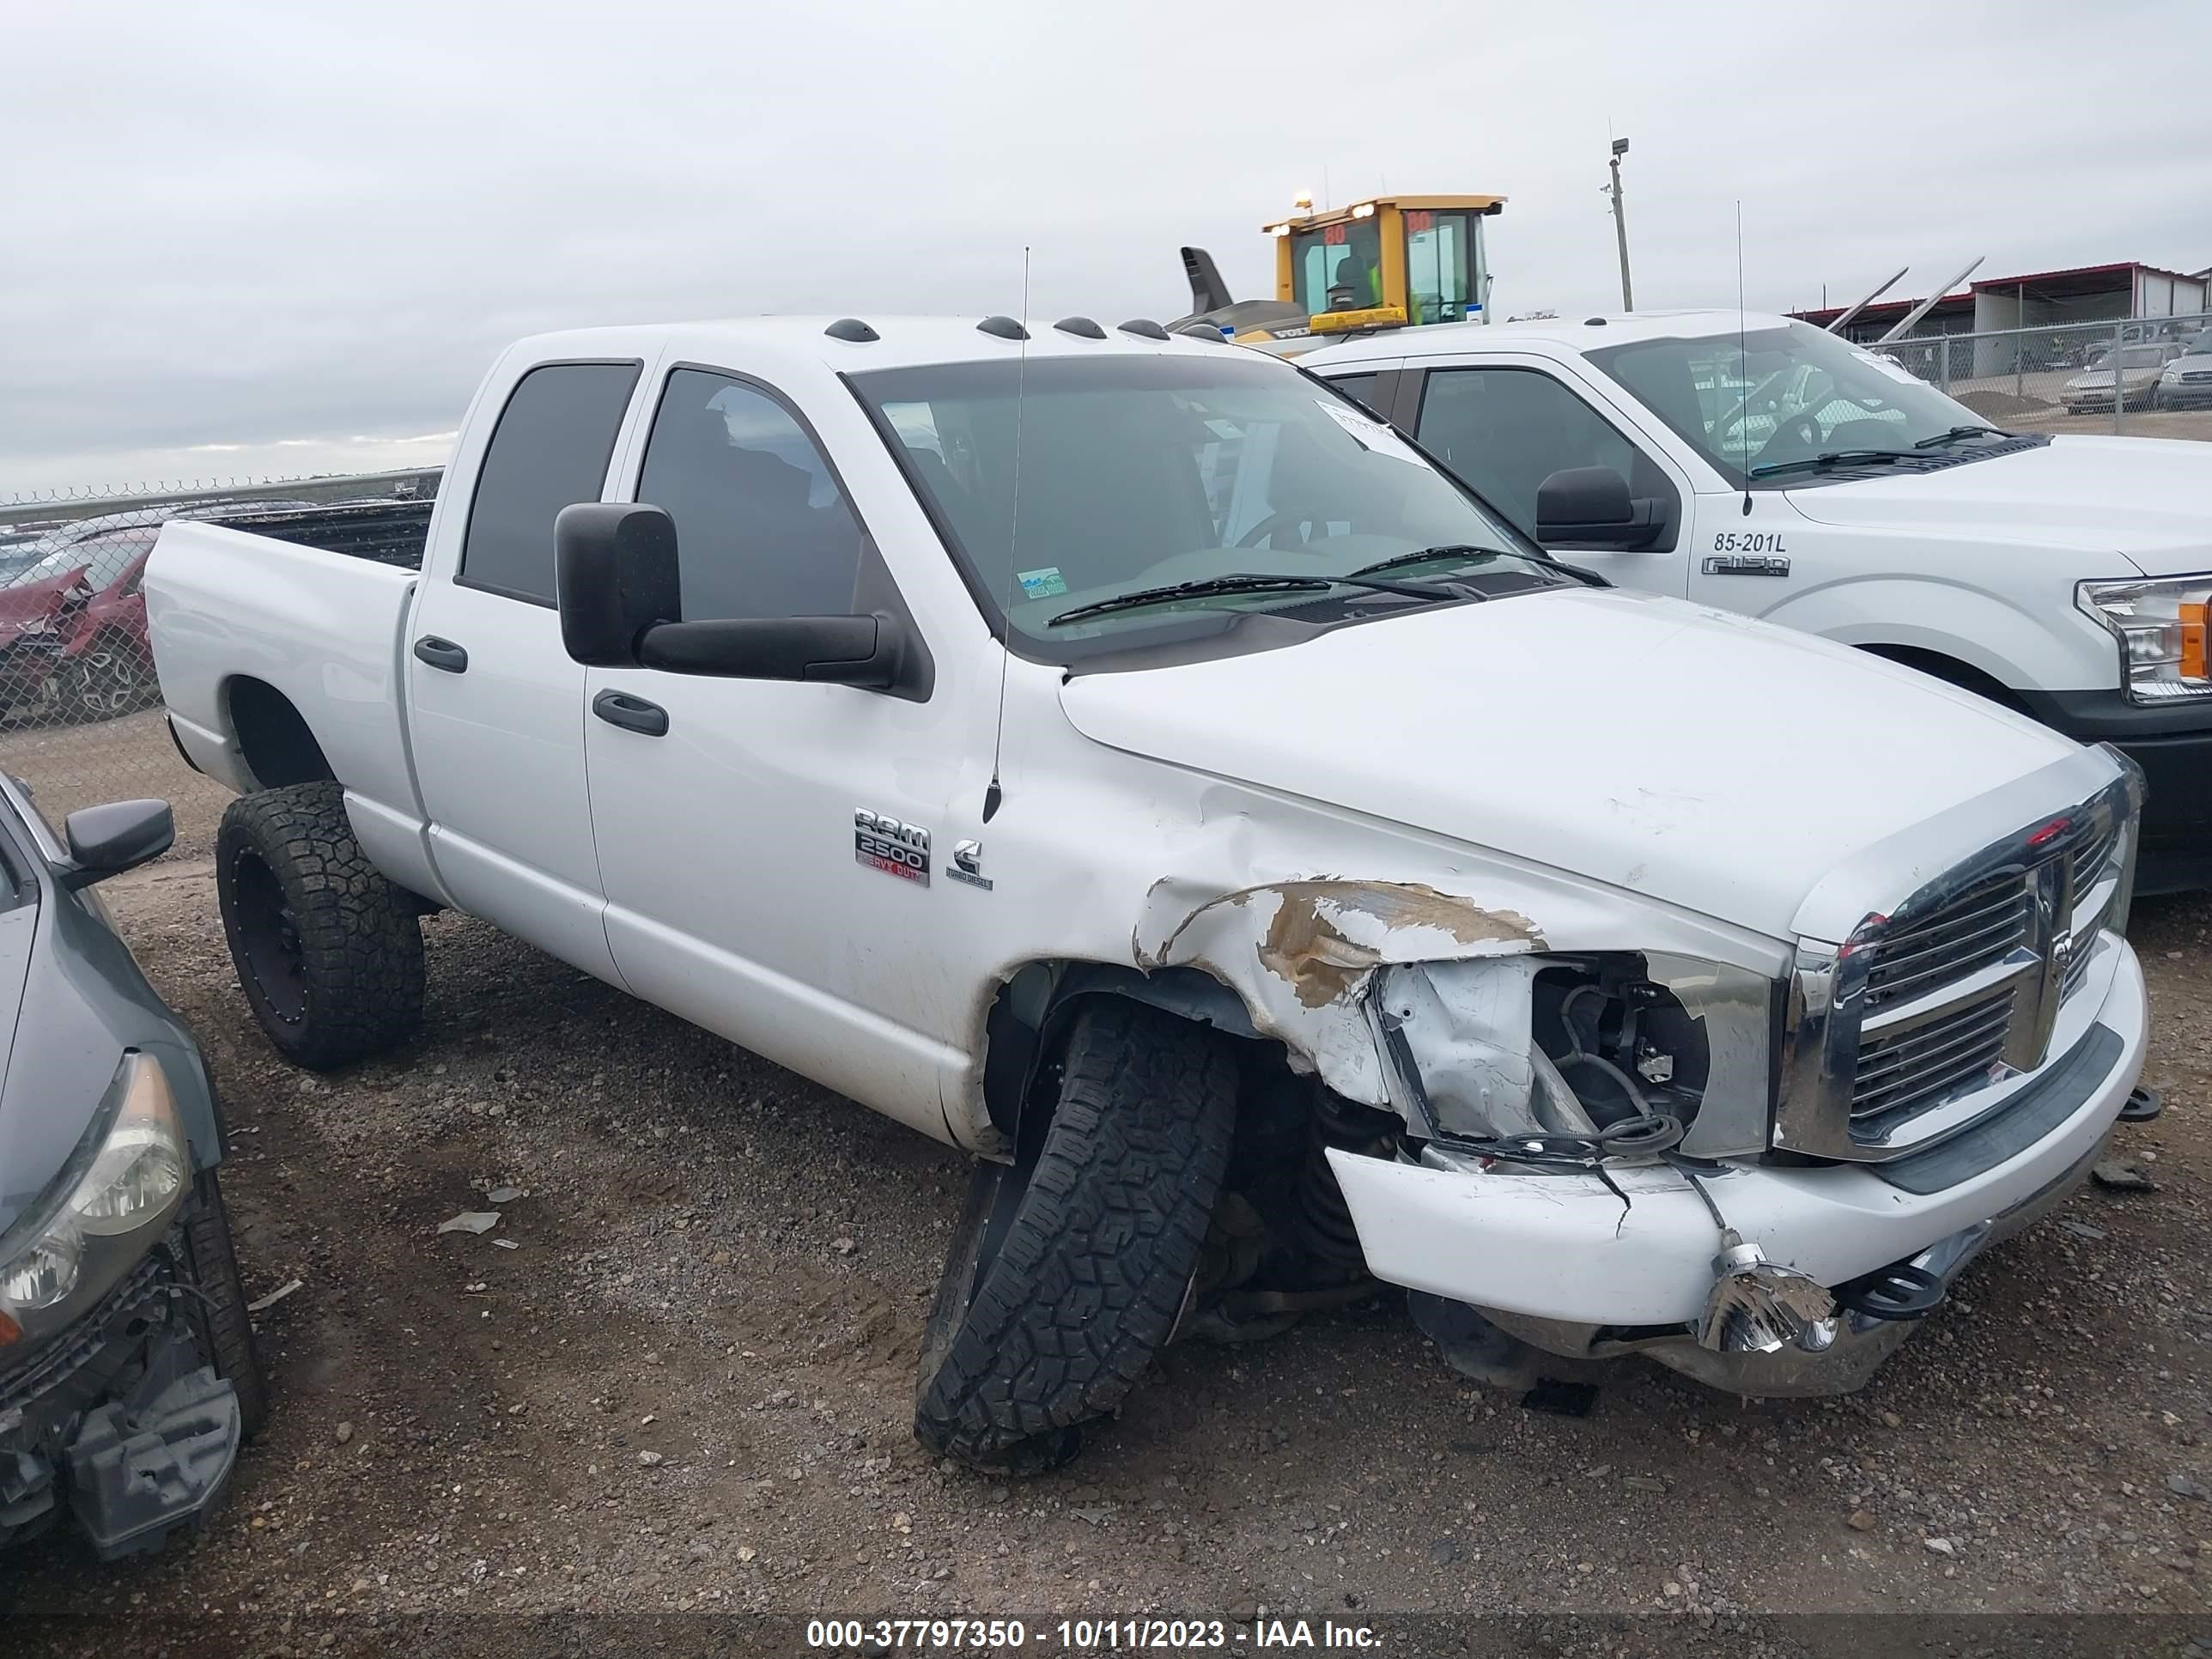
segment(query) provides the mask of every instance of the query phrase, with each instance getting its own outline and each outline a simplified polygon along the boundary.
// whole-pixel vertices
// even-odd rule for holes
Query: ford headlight
[[[158,1238],[180,1206],[189,1179],[190,1153],[166,1077],[157,1061],[141,1053],[126,1054],[87,1136],[55,1187],[64,1197],[28,1212],[36,1218],[0,1240],[0,1340],[10,1331],[34,1336],[61,1328],[118,1280]]]
[[[2119,644],[2124,690],[2137,704],[2154,705],[2212,695],[2212,669],[2208,669],[2207,639],[2208,610],[2212,610],[2212,573],[2170,579],[2086,581],[2077,586],[2077,605],[2113,635]]]

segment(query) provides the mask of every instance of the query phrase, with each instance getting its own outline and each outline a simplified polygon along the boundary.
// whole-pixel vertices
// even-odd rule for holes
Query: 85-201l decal
[[[1715,534],[1711,544],[1713,556],[1704,559],[1702,568],[1707,575],[1736,575],[1788,577],[1791,568],[1780,532],[1724,532]]]

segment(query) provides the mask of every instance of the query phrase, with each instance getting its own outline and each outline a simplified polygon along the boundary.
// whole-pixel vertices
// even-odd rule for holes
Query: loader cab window
[[[1370,218],[1292,233],[1291,246],[1296,304],[1310,315],[1333,310],[1360,310],[1382,303],[1380,270],[1381,245],[1377,220]]]
[[[761,389],[727,375],[682,368],[671,374],[648,438],[636,499],[668,511],[676,526],[683,619],[775,618],[847,614],[852,611],[860,556],[861,530],[825,457],[791,411]]]
[[[1416,324],[1461,321],[1468,316],[1469,306],[1480,303],[1472,287],[1474,227],[1468,212],[1408,209],[1403,211],[1410,322]]]

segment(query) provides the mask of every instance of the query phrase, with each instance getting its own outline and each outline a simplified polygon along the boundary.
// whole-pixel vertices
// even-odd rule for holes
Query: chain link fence
[[[0,769],[22,781],[58,833],[67,813],[106,800],[145,797],[168,798],[178,812],[178,854],[204,854],[228,795],[187,769],[169,737],[149,631],[143,580],[161,526],[188,519],[281,532],[288,520],[337,505],[416,503],[425,525],[440,474],[428,471],[104,497],[62,493],[0,503]]]
[[[1906,338],[1868,348],[1952,396],[1993,423],[2009,429],[2132,434],[2141,435],[2212,439],[2212,314]]]

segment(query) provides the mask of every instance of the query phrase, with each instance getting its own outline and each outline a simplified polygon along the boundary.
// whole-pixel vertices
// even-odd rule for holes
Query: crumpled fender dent
[[[1375,969],[1390,963],[1460,960],[1539,951],[1547,948],[1544,935],[1529,918],[1512,909],[1491,909],[1421,883],[1310,878],[1249,886],[1208,897],[1188,882],[1168,877],[1152,884],[1131,939],[1133,960],[1146,972],[1172,966],[1194,966],[1227,984],[1244,1001],[1256,1030],[1285,1043],[1295,1070],[1313,1072],[1340,1095],[1370,1104],[1388,1107],[1390,1098],[1370,1026],[1357,1010]]]

